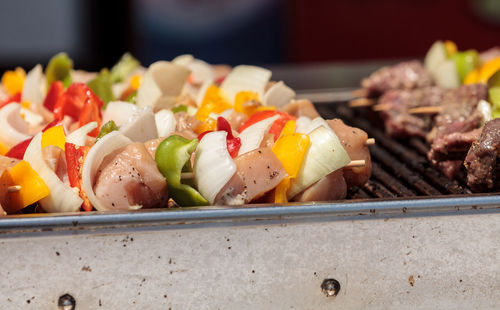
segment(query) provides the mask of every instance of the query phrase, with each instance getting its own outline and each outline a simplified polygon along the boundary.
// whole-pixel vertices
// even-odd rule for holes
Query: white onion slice
[[[263,139],[264,135],[269,129],[276,119],[277,120],[279,118],[279,114],[271,117],[264,119],[248,127],[240,133],[239,137],[241,140],[241,146],[238,153],[238,156],[253,150],[259,147]]]
[[[297,133],[308,134],[318,127],[322,126],[329,130],[332,130],[330,126],[328,124],[324,119],[320,117],[317,117],[312,120],[306,123],[307,122],[301,120],[300,128],[297,124],[297,128],[296,131]]]
[[[192,83],[197,85],[201,84],[205,81],[214,79],[215,75],[211,65],[202,60],[194,58],[192,55],[187,54],[178,56],[172,60],[172,63],[178,65],[185,66],[191,71]]]
[[[105,111],[103,113],[103,125],[109,121],[113,120],[118,127],[120,127],[125,124],[129,122],[133,117],[133,116],[137,114],[140,108],[133,104],[128,102],[122,101],[112,101],[107,104]]]
[[[213,86],[213,80],[206,80],[201,86],[199,90],[196,98],[196,102],[198,106],[202,106],[201,105],[208,89],[212,84]]]
[[[214,203],[215,198],[220,191],[236,172],[236,165],[228,152],[226,140],[227,132],[223,131],[217,131],[206,134],[202,139],[197,147],[195,155],[194,164],[195,183],[200,193],[208,200],[210,204]]]
[[[87,135],[98,126],[97,122],[90,122],[75,130],[67,136],[66,137],[66,142],[74,144],[78,146],[84,146],[86,141]]]
[[[271,71],[260,67],[244,65],[241,65],[236,67],[230,72],[221,85],[221,89],[224,91],[231,103],[233,103],[237,93],[241,91],[251,91],[255,92],[259,95],[259,99],[262,100],[265,88],[271,77]]]
[[[172,108],[175,102],[176,97],[179,96],[190,73],[190,71],[187,67],[178,65],[165,61],[159,61],[154,63],[148,68],[143,77],[143,80],[138,90],[137,97],[137,106],[142,107],[150,106],[156,110],[164,108]]]
[[[20,111],[20,113],[23,119],[28,123],[29,127],[35,127],[40,126],[44,122],[44,118],[41,115],[34,112],[28,109],[22,107]]]
[[[446,48],[443,42],[438,40],[439,41],[434,42],[432,46],[429,49],[425,57],[424,62],[424,68],[430,72],[435,72],[438,66],[446,60],[447,60]]]
[[[23,101],[28,101],[33,104],[41,104],[44,99],[44,78],[41,64],[37,64],[27,75],[24,84],[22,92],[22,97],[21,97]]]
[[[171,61],[172,63],[177,65],[186,66],[194,60],[194,57],[190,54],[184,54],[176,57]]]
[[[295,132],[299,133],[303,132],[307,132],[305,130],[307,125],[312,121],[309,117],[303,116],[299,116],[296,120],[296,125]]]
[[[171,110],[163,109],[155,113],[155,121],[157,129],[158,137],[166,137],[171,135],[175,130],[177,122],[175,118],[174,114]]]
[[[351,161],[347,153],[336,135],[333,132],[333,131],[321,126],[312,131],[309,135],[311,144],[306,154],[300,170],[296,178],[292,180],[290,189],[287,194],[288,198],[290,199],[323,177],[334,171],[343,167]]]
[[[61,181],[54,171],[46,164],[42,156],[41,146],[42,134],[40,131],[33,139],[30,143],[24,155],[24,158],[44,181],[50,190],[50,194],[39,201],[43,209],[48,212],[75,212],[79,210],[83,201],[75,190]]]
[[[492,118],[492,110],[491,106],[489,102],[485,100],[480,100],[477,106],[477,110],[480,112],[483,117],[483,124],[486,122],[490,121]]]
[[[281,107],[289,103],[296,95],[295,91],[286,85],[285,85],[283,81],[279,81],[281,82],[276,83],[269,88],[266,92],[263,99],[263,105],[270,105],[278,107]]]
[[[20,113],[21,109],[21,105],[18,103],[10,103],[0,109],[0,123],[2,127],[0,131],[0,141],[5,147],[10,148],[23,141],[32,137],[28,133],[28,125],[22,118]]]
[[[146,107],[139,110],[132,118],[129,122],[120,127],[119,131],[134,142],[145,142],[149,140],[158,138],[158,131],[156,125],[155,115],[150,107]]]
[[[456,88],[460,86],[460,82],[455,62],[450,59],[443,62],[432,72],[437,85],[444,88]]]
[[[99,211],[103,211],[107,210],[96,196],[93,189],[94,181],[97,172],[105,157],[116,150],[128,145],[133,142],[118,131],[114,131],[107,134],[95,143],[95,144],[89,151],[86,157],[82,170],[82,187],[92,205]]]

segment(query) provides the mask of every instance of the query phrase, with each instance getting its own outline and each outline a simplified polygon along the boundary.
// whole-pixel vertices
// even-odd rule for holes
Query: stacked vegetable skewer
[[[70,58],[62,53],[52,58],[44,73],[39,65],[25,75],[21,68],[5,73],[1,84],[5,94],[0,113],[6,125],[0,137],[4,160],[0,204],[10,214],[36,202],[45,212],[74,212],[80,210],[132,210],[173,205],[188,206],[222,204],[235,205],[257,202],[284,203],[290,201],[345,199],[347,187],[365,184],[370,175],[371,167],[368,145],[375,143],[363,131],[347,126],[340,120],[323,120],[308,100],[293,100],[296,93],[282,82],[270,82],[271,71],[252,66],[214,67],[189,55],[183,55],[171,61],[159,61],[143,69],[133,57],[127,54],[110,70],[104,69],[97,73],[76,71]]]

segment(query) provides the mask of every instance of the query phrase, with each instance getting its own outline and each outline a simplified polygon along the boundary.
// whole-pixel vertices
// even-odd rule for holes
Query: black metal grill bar
[[[361,128],[368,132],[370,136],[374,137],[379,145],[383,147],[396,157],[406,164],[410,168],[416,171],[420,177],[425,177],[428,182],[445,193],[454,194],[467,194],[471,193],[470,190],[464,188],[455,180],[450,180],[429,163],[426,157],[418,154],[418,151],[413,150],[406,147],[398,141],[387,137],[383,131],[373,126],[363,117],[350,117],[352,111],[348,112],[349,108],[345,106],[340,106],[335,110],[342,118],[356,126]]]
[[[377,162],[372,162],[372,179],[375,179],[383,184],[398,196],[401,197],[416,196],[416,193],[412,190],[408,188],[391,175],[389,174],[383,169],[380,166]]]
[[[422,139],[414,138],[403,141],[394,140],[386,136],[382,129],[377,127],[371,111],[349,108],[344,104],[318,105],[317,108],[321,115],[328,118],[338,117],[348,124],[363,129],[376,140],[376,145],[370,147],[373,165],[371,180],[361,189],[349,192],[348,198],[359,198],[366,194],[372,197],[390,197],[390,195],[402,197],[409,197],[419,195],[464,194],[472,193],[465,185],[464,175],[459,175],[456,180],[450,180],[429,163],[426,156],[429,147]]]
[[[364,189],[368,191],[372,195],[378,198],[393,198],[397,196],[394,194],[382,184],[374,180],[371,179],[367,181],[368,182],[364,185]]]

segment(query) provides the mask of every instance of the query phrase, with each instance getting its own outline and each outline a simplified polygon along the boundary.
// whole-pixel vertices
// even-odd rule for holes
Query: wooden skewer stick
[[[185,173],[181,173],[181,179],[193,179],[194,177],[194,173],[192,172],[183,172]]]
[[[425,107],[421,107],[413,108],[408,110],[408,113],[413,114],[437,114],[441,112],[443,108],[442,106],[423,106]]]
[[[349,101],[348,106],[352,108],[357,107],[365,107],[372,106],[375,104],[375,100],[366,98],[359,98],[357,99],[356,99]]]
[[[368,138],[365,142],[365,146],[370,146],[375,144],[375,138]]]
[[[9,193],[13,193],[18,192],[20,191],[22,187],[19,185],[13,185],[15,186],[10,186],[7,188],[7,192]]]
[[[391,104],[378,104],[376,105],[375,105],[371,108],[375,111],[387,111],[391,109]]]
[[[349,168],[362,167],[366,165],[366,164],[365,160],[352,160],[350,163],[345,166],[345,167]]]
[[[369,92],[365,89],[362,88],[358,89],[351,91],[351,96],[356,98],[359,97],[366,97],[368,93]]]

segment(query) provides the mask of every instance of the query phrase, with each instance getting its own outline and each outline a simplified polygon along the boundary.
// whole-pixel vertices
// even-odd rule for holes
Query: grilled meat
[[[464,160],[467,151],[479,135],[478,127],[479,129],[483,118],[481,113],[477,109],[477,105],[480,100],[486,99],[487,89],[485,85],[481,84],[474,84],[470,85],[464,85],[459,88],[447,91],[443,98],[442,111],[435,118],[435,128],[433,132],[436,136],[432,138],[432,142],[428,156],[429,160],[435,165],[442,168],[438,163],[445,160]],[[450,165],[445,165],[445,169],[441,169],[448,177],[452,178],[459,169],[450,169]],[[457,167],[455,163],[451,167]]]
[[[384,67],[373,73],[367,78],[363,79],[362,83],[362,87],[368,91],[368,97],[376,97],[390,90],[397,89],[412,89],[435,85],[434,82],[430,74],[419,61],[414,60],[414,61],[403,62],[389,67]]]
[[[487,122],[483,128],[482,132],[478,141],[474,142],[469,150],[465,160],[465,165],[467,169],[467,185],[473,190],[478,192],[488,190],[500,186],[500,180],[498,177],[500,170],[500,160],[498,160],[500,155],[500,117],[491,121]]]
[[[389,136],[397,138],[413,136],[425,137],[432,127],[432,116],[424,114],[420,115],[409,114],[408,110],[412,108],[427,106],[438,106],[442,102],[445,90],[439,87],[433,86],[416,89],[392,90],[385,93],[379,100],[379,104],[390,108],[381,111],[381,115],[385,122],[384,123],[386,132]]]

